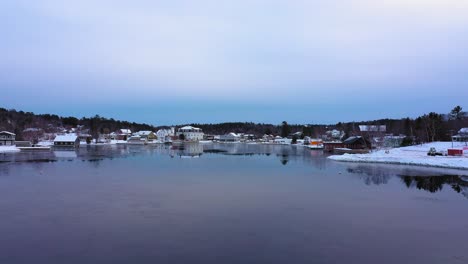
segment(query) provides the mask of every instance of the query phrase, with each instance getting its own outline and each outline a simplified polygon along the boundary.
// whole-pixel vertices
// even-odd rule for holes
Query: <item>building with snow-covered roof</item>
[[[386,125],[359,125],[359,128],[361,132],[386,132]]]
[[[54,140],[54,146],[59,147],[76,147],[80,145],[80,141],[79,137],[75,134],[67,134],[63,135],[57,135]]]
[[[129,129],[120,129],[117,131],[117,135],[116,139],[119,140],[126,140],[132,135],[132,131]]]
[[[464,128],[460,129],[457,135],[452,136],[452,140],[458,142],[468,142],[468,128]]]
[[[121,129],[119,130],[120,134],[122,134],[131,135],[132,133],[133,132],[129,129]]]
[[[371,149],[371,142],[368,140],[360,136],[353,136],[351,137],[350,137],[343,142],[345,148],[354,149]]]
[[[241,139],[240,135],[231,132],[231,133],[224,135],[220,135],[219,141],[224,142],[235,142],[240,140]]]
[[[139,131],[133,134],[135,136],[139,136],[144,139],[149,140],[153,140],[157,139],[157,137],[155,133],[151,131]]]
[[[0,134],[0,146],[11,146],[15,145],[15,140],[16,134],[6,131],[1,131]]]
[[[163,143],[170,142],[171,142],[171,138],[175,135],[175,130],[173,127],[170,129],[159,129],[156,133],[156,135],[159,141]]]
[[[202,129],[191,126],[185,126],[180,128],[179,128],[176,134],[179,138],[183,137],[185,140],[190,141],[198,141],[203,139],[204,134],[202,131]]]

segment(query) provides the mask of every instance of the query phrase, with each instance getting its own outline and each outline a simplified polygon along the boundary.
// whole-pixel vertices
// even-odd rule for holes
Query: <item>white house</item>
[[[15,145],[15,134],[7,131],[1,131],[0,134],[0,146],[11,146]]]
[[[452,136],[452,139],[453,141],[466,142],[468,141],[468,128],[461,128],[457,135]]]
[[[180,139],[181,135],[183,135],[185,140],[190,141],[198,141],[203,139],[204,134],[202,131],[202,129],[190,126],[185,126],[180,128],[179,127],[177,134],[176,134]]]
[[[159,141],[163,143],[167,142],[171,142],[171,136],[172,138],[175,134],[175,130],[173,127],[170,129],[159,129],[156,133],[156,135]]]

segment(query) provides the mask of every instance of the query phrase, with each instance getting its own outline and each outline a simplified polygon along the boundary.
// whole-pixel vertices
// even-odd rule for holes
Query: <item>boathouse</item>
[[[80,140],[78,136],[74,134],[67,134],[63,135],[57,135],[54,140],[54,146],[61,147],[76,147],[80,145]]]
[[[352,149],[371,149],[371,142],[361,136],[352,136],[354,137],[350,137],[343,142],[345,148]]]
[[[6,131],[1,131],[0,134],[0,146],[11,146],[15,145],[15,140],[16,134]]]

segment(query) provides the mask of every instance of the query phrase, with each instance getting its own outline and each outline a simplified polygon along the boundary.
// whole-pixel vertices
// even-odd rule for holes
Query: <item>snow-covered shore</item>
[[[21,150],[19,149],[15,146],[0,146],[0,153],[11,152],[18,152]]]
[[[438,151],[446,152],[447,150],[452,148],[452,142],[434,142],[426,144],[392,149],[388,150],[381,150],[366,154],[349,154],[328,156],[328,158],[337,161],[353,162],[376,163],[384,163],[393,164],[412,165],[459,169],[468,169],[468,149],[465,143],[454,143],[453,148],[456,149],[463,149],[465,148],[463,156],[428,156],[427,153],[432,146]]]

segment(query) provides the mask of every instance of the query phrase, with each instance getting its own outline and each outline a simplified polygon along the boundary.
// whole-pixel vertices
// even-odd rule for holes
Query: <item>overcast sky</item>
[[[36,0],[6,0],[0,2],[0,106],[20,110],[82,117],[97,114],[104,116],[159,125],[199,122],[245,121],[279,123],[283,120],[293,123],[331,123],[386,118],[414,117],[432,111],[446,113],[457,104],[468,109],[468,0],[321,0],[295,1],[255,0],[245,1],[199,0],[195,1],[117,0]]]

